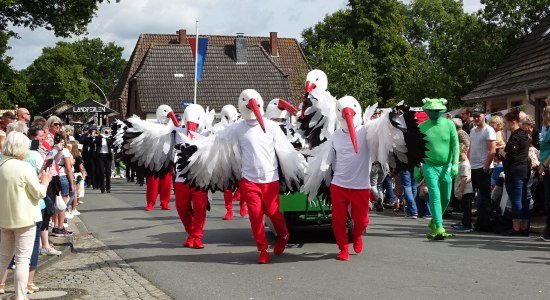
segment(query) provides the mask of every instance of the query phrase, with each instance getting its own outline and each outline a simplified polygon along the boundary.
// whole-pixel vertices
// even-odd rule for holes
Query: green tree
[[[16,27],[27,27],[31,29],[42,27],[48,30],[53,30],[57,36],[67,37],[73,34],[82,34],[86,32],[86,27],[93,17],[100,3],[111,1],[107,0],[4,0],[0,0],[0,31],[6,32],[12,36],[18,35],[13,31],[8,29],[9,24]]]
[[[0,108],[11,108],[15,105],[26,107],[30,109],[34,108],[34,99],[29,94],[22,76],[9,65],[13,59],[5,54],[9,48],[8,43],[9,37],[7,33],[0,31]]]
[[[104,43],[100,38],[90,39],[85,38],[71,43],[59,42],[57,46],[67,46],[73,50],[77,56],[78,63],[84,67],[84,78],[96,83],[108,96],[116,86],[116,82],[128,62],[122,56],[124,48],[116,45],[112,42]],[[90,84],[89,89],[94,92],[92,98],[100,103],[104,103],[104,96],[98,88]]]
[[[374,66],[376,61],[373,55],[368,50],[368,48],[363,41],[356,47],[350,41],[344,44],[339,42],[329,47],[325,47],[325,43],[321,43],[318,51],[309,57],[309,62],[326,73],[329,79],[329,90],[333,96],[339,98],[348,95],[353,96],[359,100],[362,105],[369,105],[379,101],[377,79],[376,71]]]
[[[27,77],[29,81],[29,90],[36,100],[39,113],[63,101],[68,100],[77,103],[86,99],[91,93],[86,82],[78,79],[84,76],[84,68],[78,61],[77,55],[72,48],[66,45],[58,45],[52,48],[48,47],[43,49],[42,55],[38,58],[26,69],[23,72]]]
[[[550,0],[483,0],[479,1],[485,6],[478,13],[485,22],[490,23],[507,30],[511,41],[521,39],[530,32],[533,27],[540,23],[540,21],[550,15]]]

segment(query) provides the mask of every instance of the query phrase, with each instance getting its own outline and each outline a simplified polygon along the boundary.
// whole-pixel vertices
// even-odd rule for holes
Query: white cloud
[[[187,29],[188,34],[193,34],[195,30],[195,20],[199,19],[199,33],[232,35],[238,32],[243,32],[247,35],[267,36],[270,31],[277,31],[280,37],[292,37],[300,39],[302,30],[319,22],[327,15],[346,7],[347,0],[290,0],[264,1],[244,0],[240,1],[230,0],[204,0],[200,1],[182,0],[122,0],[121,2],[104,3],[100,5],[96,16],[88,26],[89,38],[99,37],[106,42],[114,42],[118,45],[124,47],[124,57],[128,59],[138,38],[141,33],[174,33],[181,28]],[[17,69],[25,68],[40,55],[43,47],[52,47],[59,39],[50,32],[43,29],[38,29],[34,31],[24,28],[16,28],[22,38],[10,40],[11,49],[7,54],[14,57],[13,66]],[[481,6],[478,0],[465,0],[465,9],[470,10]]]

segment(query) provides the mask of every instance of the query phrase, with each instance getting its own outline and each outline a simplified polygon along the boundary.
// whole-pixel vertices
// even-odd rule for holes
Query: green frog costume
[[[454,124],[451,120],[442,117],[446,110],[447,99],[433,99],[425,98],[423,101],[423,109],[430,118],[419,125],[421,132],[425,134],[427,151],[423,166],[423,172],[429,195],[432,219],[428,225],[433,232],[428,234],[428,238],[438,240],[442,240],[450,236],[443,227],[442,213],[446,210],[450,200],[452,185],[452,178],[455,178],[458,172],[459,155],[460,155],[457,131]]]

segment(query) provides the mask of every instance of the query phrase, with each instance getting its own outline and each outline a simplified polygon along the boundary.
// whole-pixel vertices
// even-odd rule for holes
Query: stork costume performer
[[[313,149],[306,172],[306,176],[303,191],[308,194],[308,198],[311,202],[318,195],[325,193],[328,186],[330,193],[330,200],[332,204],[332,225],[337,245],[340,251],[336,259],[345,261],[349,259],[348,240],[346,229],[348,214],[348,206],[351,206],[351,218],[353,222],[353,248],[356,253],[362,252],[363,246],[362,235],[369,223],[370,185],[370,170],[372,161],[395,164],[394,156],[401,161],[415,162],[420,160],[421,152],[408,151],[406,132],[416,134],[416,145],[412,146],[422,149],[423,143],[422,136],[415,127],[414,115],[407,107],[401,106],[399,110],[395,108],[378,119],[370,120],[370,116],[374,113],[376,106],[369,107],[365,113],[366,124],[361,125],[361,107],[357,100],[349,95],[337,100],[336,109],[337,116],[340,126],[327,141],[317,148]],[[405,114],[413,119],[412,123],[405,121]]]
[[[240,205],[240,210],[239,212],[242,217],[245,217],[247,213],[246,206],[243,199],[240,196],[239,190],[232,191],[231,189],[226,189],[223,191],[226,213],[222,220],[230,220],[234,218],[233,209],[233,201],[238,201]],[[225,105],[221,110],[221,121],[215,125],[214,124],[213,130],[214,134],[220,131],[237,122],[239,115],[237,109],[232,105]]]
[[[423,110],[428,114],[429,119],[419,125],[420,129],[426,136],[428,150],[423,167],[423,172],[429,195],[429,203],[432,215],[432,219],[428,224],[432,232],[427,235],[428,239],[442,240],[450,236],[443,227],[442,215],[449,203],[451,194],[452,180],[458,174],[458,163],[460,153],[457,132],[452,121],[442,117],[446,110],[447,99],[433,99],[425,98],[423,101]]]
[[[242,197],[247,204],[253,235],[260,253],[257,262],[261,264],[269,263],[270,256],[267,251],[268,247],[264,226],[264,214],[270,218],[274,226],[278,237],[273,251],[275,255],[281,255],[285,249],[289,236],[283,215],[279,210],[279,192],[297,192],[302,182],[306,163],[304,157],[295,150],[277,124],[263,117],[263,100],[257,91],[249,89],[241,93],[238,100],[238,106],[243,119],[235,124],[218,133],[213,137],[195,139],[195,144],[184,149],[178,160],[178,169],[182,169],[183,175],[191,181],[191,185],[205,189],[218,190],[222,191],[228,188],[234,188],[237,182]]]
[[[123,154],[128,156],[131,162],[140,168],[144,168],[148,174],[147,181],[146,199],[147,203],[145,210],[149,211],[154,209],[157,197],[160,191],[160,202],[162,210],[170,210],[169,204],[172,187],[173,158],[173,138],[171,134],[175,128],[179,127],[179,123],[174,112],[168,105],[162,105],[157,108],[156,115],[158,123],[142,120],[134,115],[125,121],[127,128],[119,128],[124,132],[118,132],[117,136],[122,136],[122,148]]]
[[[180,175],[176,168],[176,177],[174,185],[175,189],[175,203],[178,214],[188,236],[183,245],[185,247],[200,249],[205,248],[202,240],[206,218],[206,213],[208,202],[208,192],[203,190],[190,187],[189,183]],[[193,136],[199,134],[204,128],[206,115],[203,107],[197,104],[192,104],[186,107],[183,116],[183,121],[186,123],[185,128],[176,128],[176,149],[180,149],[191,142]]]
[[[283,99],[279,98],[275,98],[270,101],[267,106],[266,110],[265,117],[277,123],[283,131],[291,143],[295,148],[302,148],[304,142],[300,135],[296,132],[293,126],[290,121],[291,116],[296,116],[297,110],[291,103]]]

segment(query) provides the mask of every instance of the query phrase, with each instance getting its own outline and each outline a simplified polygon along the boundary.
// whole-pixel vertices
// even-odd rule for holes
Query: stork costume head
[[[292,104],[285,100],[280,98],[276,98],[271,100],[267,106],[266,110],[265,117],[269,119],[288,119],[290,115],[296,115],[297,110]]]
[[[184,121],[188,132],[200,132],[204,129],[205,123],[205,116],[206,114],[204,109],[201,105],[195,104],[190,104],[185,108],[183,115],[183,123]]]
[[[361,118],[362,114],[361,107],[359,103],[354,97],[350,96],[345,96],[338,100],[336,105],[337,111],[337,117],[341,127],[345,132],[349,132],[350,138],[354,148],[355,152],[358,153],[358,149],[357,138],[355,128],[361,124]]]
[[[328,87],[328,81],[327,76],[322,70],[314,69],[307,74],[305,86],[305,92],[313,94],[314,96],[320,92],[326,91]]]
[[[243,119],[248,120],[257,120],[263,131],[265,132],[265,125],[263,119],[264,110],[263,107],[264,103],[262,98],[260,94],[255,90],[251,89],[247,89],[240,93],[238,104],[239,110]]]
[[[161,105],[157,108],[156,112],[156,116],[159,123],[164,124],[168,124],[171,119],[173,123],[176,127],[179,127],[179,123],[177,119],[175,114],[170,106],[166,105]]]
[[[230,124],[235,123],[238,119],[239,115],[237,109],[232,105],[227,105],[223,106],[220,113],[221,115],[221,121],[226,124]]]

